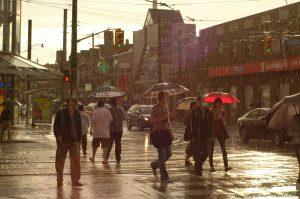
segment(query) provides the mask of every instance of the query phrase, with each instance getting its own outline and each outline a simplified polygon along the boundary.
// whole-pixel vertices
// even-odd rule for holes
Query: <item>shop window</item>
[[[270,85],[262,85],[261,88],[261,99],[262,107],[270,107]]]
[[[245,109],[248,110],[252,107],[249,106],[253,103],[253,86],[245,86]]]
[[[284,83],[280,84],[280,99],[284,98],[284,97],[289,95],[290,85],[287,83]]]

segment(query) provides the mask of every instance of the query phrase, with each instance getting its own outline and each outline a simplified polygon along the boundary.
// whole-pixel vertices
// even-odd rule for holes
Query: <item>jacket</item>
[[[66,143],[70,143],[78,141],[79,143],[81,140],[82,131],[81,124],[81,117],[79,111],[75,110],[74,111],[74,115],[75,131],[76,137],[72,136],[71,131],[71,123],[70,116],[69,112],[67,108],[62,108],[64,109],[59,110],[56,115],[55,117],[54,124],[53,128],[55,137],[57,138],[61,136],[63,138],[63,142]]]
[[[197,142],[203,143],[203,144],[209,141],[209,139],[212,135],[212,118],[210,112],[208,108],[204,107],[201,109],[198,107],[191,112],[191,125],[192,139]]]

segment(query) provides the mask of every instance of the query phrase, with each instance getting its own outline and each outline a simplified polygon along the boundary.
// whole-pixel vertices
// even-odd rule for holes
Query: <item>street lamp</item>
[[[29,52],[27,53],[27,57],[30,61],[31,59],[31,51],[32,47],[37,46],[41,46],[39,47],[44,48],[44,44],[42,43],[40,44],[36,44],[29,46],[28,45],[28,49],[24,51],[23,51],[20,53]]]

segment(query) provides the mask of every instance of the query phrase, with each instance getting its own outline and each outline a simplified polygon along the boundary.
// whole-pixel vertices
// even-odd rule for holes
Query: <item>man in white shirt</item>
[[[89,158],[91,162],[95,162],[95,156],[97,149],[100,145],[101,143],[101,147],[103,150],[103,159],[102,164],[107,164],[108,163],[107,159],[108,149],[110,145],[110,126],[113,121],[113,119],[110,111],[105,108],[104,107],[104,101],[99,100],[101,101],[98,101],[97,106],[98,108],[93,112],[92,117],[92,122],[91,135],[93,135],[92,148],[93,146],[93,157]]]

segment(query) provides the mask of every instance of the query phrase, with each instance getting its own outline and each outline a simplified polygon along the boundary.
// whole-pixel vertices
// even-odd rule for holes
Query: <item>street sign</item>
[[[285,42],[286,46],[300,46],[300,39],[286,39]]]
[[[109,65],[106,61],[102,60],[101,60],[98,65],[99,71],[102,73],[107,73],[108,71]]]

